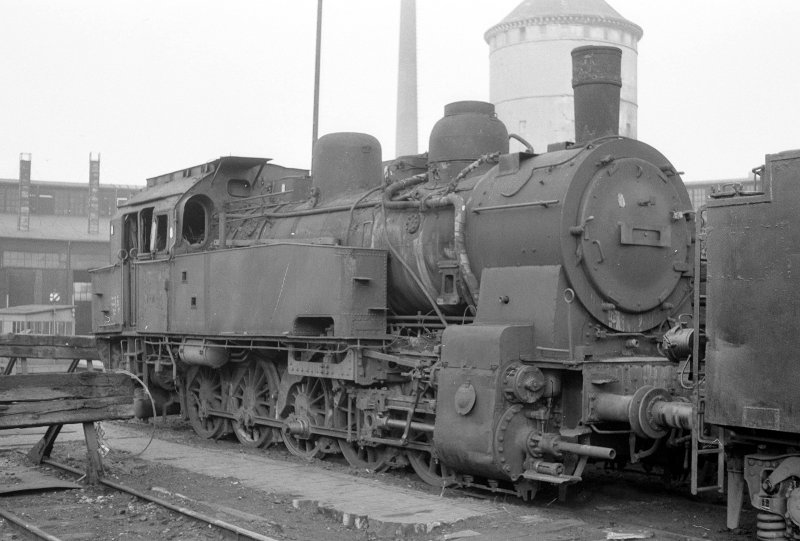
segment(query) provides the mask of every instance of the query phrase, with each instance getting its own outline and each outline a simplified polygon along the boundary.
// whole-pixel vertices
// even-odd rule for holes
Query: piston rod
[[[405,429],[408,424],[406,421],[386,418],[379,418],[377,423],[386,428],[394,428]],[[431,424],[412,421],[410,424],[410,429],[424,432],[433,433],[435,425]]]
[[[618,395],[610,393],[600,393],[594,396],[593,405],[593,418],[598,421],[623,422],[628,422],[636,435],[646,438],[655,439],[665,436],[670,428],[690,429],[692,425],[692,405],[688,402],[674,400],[667,390],[648,385],[640,387],[633,395]]]

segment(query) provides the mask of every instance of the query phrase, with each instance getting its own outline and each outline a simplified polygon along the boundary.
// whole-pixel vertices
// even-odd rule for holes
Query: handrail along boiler
[[[290,451],[305,458],[341,452],[351,464],[376,470],[409,463],[424,480],[437,485],[455,483],[532,497],[542,482],[565,486],[579,481],[589,459],[658,464],[669,470],[683,467],[692,412],[689,390],[680,385],[680,356],[660,345],[683,331],[679,321],[691,311],[695,230],[689,197],[676,170],[662,154],[646,144],[616,135],[619,103],[619,50],[603,47],[577,49],[573,55],[577,143],[556,145],[546,153],[509,152],[509,134],[488,102],[453,102],[432,131],[428,153],[383,162],[379,141],[365,134],[344,133],[322,136],[314,150],[311,177],[306,171],[278,167],[265,159],[228,157],[151,180],[149,188],[123,205],[112,222],[112,262],[93,272],[95,332],[110,365],[127,367],[145,378],[162,409],[178,403],[198,434],[213,438],[232,431],[244,445],[265,446],[282,440]]]

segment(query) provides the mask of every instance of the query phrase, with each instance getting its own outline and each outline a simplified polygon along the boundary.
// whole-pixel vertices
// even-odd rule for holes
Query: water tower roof
[[[495,34],[515,27],[552,23],[577,24],[585,24],[589,25],[600,24],[622,27],[632,33],[638,41],[644,33],[639,26],[626,19],[614,9],[604,0],[525,0],[499,23],[488,29],[484,36],[487,41]]]

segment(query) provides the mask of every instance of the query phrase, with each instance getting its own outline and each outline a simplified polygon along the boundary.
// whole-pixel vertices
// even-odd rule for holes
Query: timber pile
[[[96,342],[93,336],[73,336],[51,335],[21,334],[0,334],[0,357],[21,357],[67,359],[77,358],[86,359],[99,359]]]
[[[0,429],[43,426],[133,418],[134,382],[127,375],[107,372],[82,372],[0,376]]]
[[[72,359],[68,372],[74,371],[80,360],[86,360],[91,367],[91,361],[100,358],[95,339],[91,336],[36,335],[32,334],[0,334],[0,358],[8,358],[9,362],[3,371],[3,375],[10,375],[17,362],[21,360],[21,369],[23,373],[27,372],[27,359]]]

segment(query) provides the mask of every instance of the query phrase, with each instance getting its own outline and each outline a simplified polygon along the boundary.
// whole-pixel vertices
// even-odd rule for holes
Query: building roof
[[[38,180],[31,180],[31,184],[35,186],[54,187],[74,189],[89,189],[89,182],[83,182],[58,181]],[[114,189],[121,190],[138,191],[143,189],[145,185],[112,184],[99,183],[100,189]],[[10,184],[19,185],[19,179],[14,179],[0,178],[0,184]]]
[[[32,315],[44,313],[50,313],[66,311],[70,311],[75,307],[72,305],[57,305],[35,304],[29,305],[22,305],[4,308],[0,308],[0,315]]]
[[[643,36],[643,30],[639,26],[626,19],[614,9],[604,0],[525,0],[499,23],[490,28],[483,37],[488,42],[491,37],[500,32],[516,27],[550,23],[592,24],[602,24],[620,27],[629,31],[639,40]]]
[[[108,243],[110,218],[99,217],[99,234],[88,234],[88,216],[38,215],[30,214],[29,219],[29,231],[18,231],[18,214],[0,214],[0,238],[9,238],[35,240],[49,240]]]

